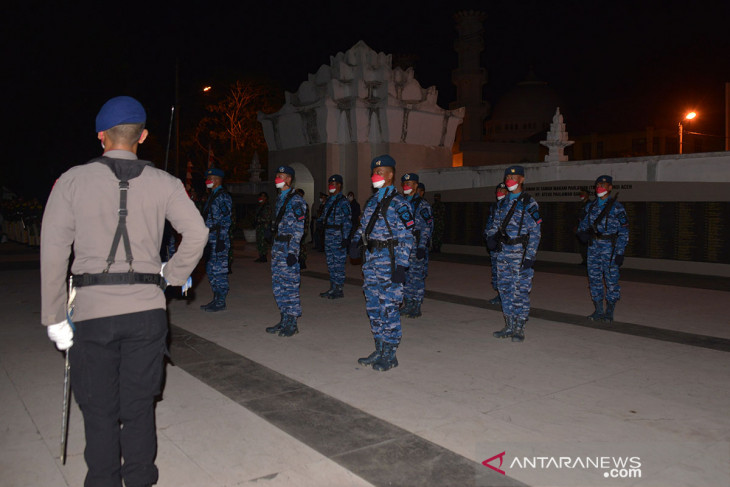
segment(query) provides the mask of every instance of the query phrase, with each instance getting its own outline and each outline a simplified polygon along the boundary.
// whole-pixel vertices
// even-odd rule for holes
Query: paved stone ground
[[[302,281],[303,316],[300,321],[301,333],[289,340],[266,334],[263,329],[279,320],[270,287],[269,265],[253,263],[254,251],[237,244],[227,312],[203,313],[197,307],[212,297],[207,281],[198,273],[193,297],[170,300],[172,364],[168,365],[164,396],[157,406],[160,486],[454,486],[521,485],[544,486],[730,486],[730,328],[725,311],[729,297],[727,279],[627,271],[614,326],[596,325],[583,318],[592,311],[585,278],[579,266],[545,264],[537,268],[532,296],[533,310],[522,345],[490,337],[502,325],[501,313],[485,301],[493,296],[484,259],[444,255],[432,261],[422,319],[405,320],[399,367],[383,374],[357,365],[356,358],[371,352],[372,345],[362,292],[360,267],[348,265],[345,299],[330,301],[317,297],[327,286],[324,254],[312,251]],[[6,314],[0,326],[0,486],[80,486],[85,473],[83,423],[74,403],[71,413],[68,462],[61,466],[59,456],[63,356],[52,347],[39,323],[38,251],[11,243],[0,245],[0,303]],[[488,464],[505,472],[505,476],[481,464],[484,460],[497,456]],[[628,458],[626,469],[611,468]]]

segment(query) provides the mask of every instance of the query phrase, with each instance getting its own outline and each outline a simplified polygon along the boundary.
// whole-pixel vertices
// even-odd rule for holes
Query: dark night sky
[[[259,2],[165,2],[167,6],[149,2],[114,2],[115,12],[106,11],[100,2],[26,2],[3,14],[4,76],[5,159],[0,174],[3,185],[44,197],[56,177],[64,170],[100,153],[93,126],[95,114],[106,99],[123,93],[137,97],[148,108],[148,124],[158,151],[165,143],[170,107],[174,100],[175,61],[179,58],[181,91],[185,97],[204,84],[218,85],[249,74],[266,75],[291,92],[332,55],[362,40],[379,52],[417,55],[416,76],[423,86],[437,85],[440,105],[446,108],[455,95],[450,73],[456,66],[454,13],[465,8],[486,11],[484,63],[489,75],[487,94],[491,102],[524,78],[530,67],[564,97],[567,129],[574,133],[674,125],[685,108],[696,108],[701,115],[694,130],[722,134],[724,82],[730,81],[730,39],[728,2],[650,1],[538,1],[534,0],[442,1],[289,2],[272,0]]]

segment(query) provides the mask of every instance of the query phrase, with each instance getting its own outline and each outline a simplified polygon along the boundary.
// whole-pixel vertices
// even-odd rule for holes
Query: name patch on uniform
[[[400,218],[404,224],[406,228],[411,228],[415,223],[410,211],[405,205],[398,210],[398,214]]]

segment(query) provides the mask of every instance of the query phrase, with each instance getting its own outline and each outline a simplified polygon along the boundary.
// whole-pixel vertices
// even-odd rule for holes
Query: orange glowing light
[[[692,111],[694,112],[689,112],[685,117],[686,120],[690,120],[694,119],[697,115],[696,112]]]

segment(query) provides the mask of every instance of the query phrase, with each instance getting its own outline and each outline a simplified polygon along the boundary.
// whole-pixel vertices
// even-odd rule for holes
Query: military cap
[[[498,184],[495,189],[495,192],[499,190],[499,189],[503,189],[506,190],[506,184],[503,182],[502,182]]]
[[[419,182],[419,178],[418,174],[414,173],[405,173],[401,178],[401,182],[412,181],[417,183]]]
[[[525,177],[524,176],[524,168],[521,166],[517,165],[513,165],[505,169],[504,175],[505,177],[509,175],[517,175]]]
[[[291,177],[295,177],[295,173],[294,169],[289,166],[284,165],[277,167],[277,173],[282,173],[290,175]]]
[[[222,178],[224,178],[224,171],[218,168],[209,168],[205,173],[205,177],[212,176],[216,176]]]
[[[338,183],[342,184],[343,183],[343,179],[341,175],[337,174],[333,174],[335,175],[330,176],[328,180],[329,183]]]
[[[388,167],[395,168],[397,162],[390,156],[386,154],[377,157],[372,160],[371,165],[371,171],[377,167]]]
[[[607,183],[612,185],[612,177],[608,175],[602,175],[598,177],[595,182],[596,186],[599,183]]]
[[[146,113],[140,102],[133,98],[128,96],[119,96],[110,99],[102,106],[96,117],[96,132],[103,132],[115,126],[123,124],[133,124],[146,122]]]
[[[418,189],[421,189],[425,191],[425,186],[424,184],[419,182],[418,185]]]

